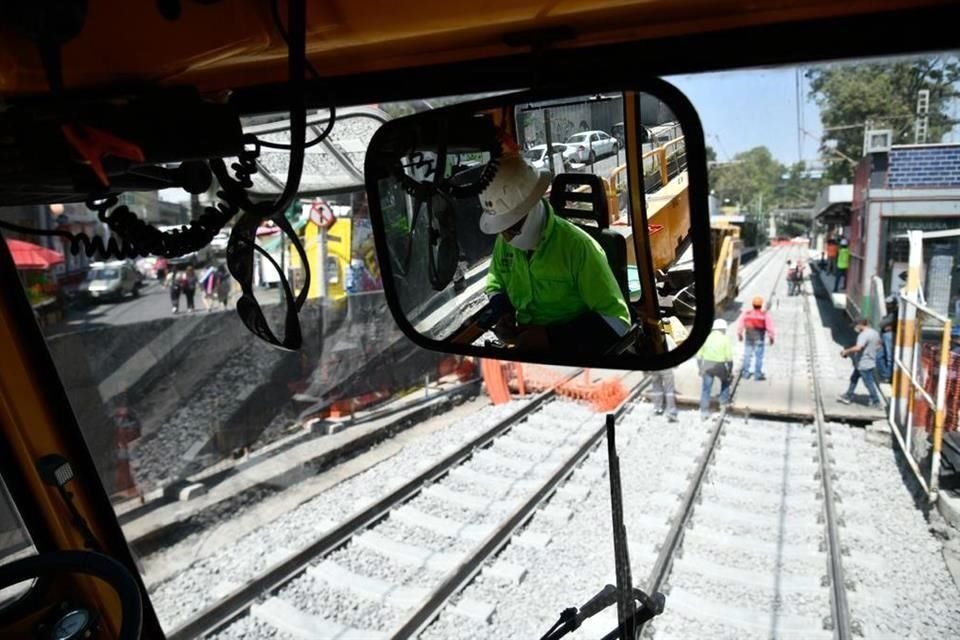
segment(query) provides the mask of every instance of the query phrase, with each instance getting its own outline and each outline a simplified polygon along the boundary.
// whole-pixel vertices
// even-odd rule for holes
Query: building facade
[[[898,291],[905,282],[909,246],[905,234],[909,230],[935,231],[960,229],[960,144],[894,145],[888,152],[868,154],[857,167],[848,227],[843,232],[850,242],[851,259],[846,292],[853,312],[870,316],[875,304],[871,283],[873,276],[881,277],[887,294]],[[954,314],[960,290],[960,241],[955,237],[924,242],[924,292],[929,304],[943,313]]]

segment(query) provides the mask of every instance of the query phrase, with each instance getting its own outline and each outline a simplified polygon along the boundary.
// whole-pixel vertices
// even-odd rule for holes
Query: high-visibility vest
[[[850,261],[850,253],[849,248],[845,247],[841,247],[839,250],[837,260],[837,269],[848,269]]]

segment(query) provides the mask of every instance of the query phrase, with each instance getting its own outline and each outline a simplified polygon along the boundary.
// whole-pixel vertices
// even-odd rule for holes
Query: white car
[[[553,143],[553,172],[558,173],[563,172],[571,161],[574,159],[575,151],[566,145],[558,143]],[[539,144],[523,152],[523,157],[533,165],[536,169],[550,169],[550,164],[548,161],[545,144]]]
[[[582,163],[592,163],[601,157],[614,154],[619,150],[619,143],[617,139],[602,131],[595,130],[577,133],[571,136],[566,140],[565,144],[573,149],[575,161]]]
[[[90,300],[110,299],[119,300],[128,293],[136,297],[142,284],[143,277],[131,263],[124,261],[113,261],[111,262],[98,262],[92,263],[85,279],[80,288],[81,295]]]
[[[213,255],[217,257],[221,257],[225,256],[228,243],[229,243],[230,233],[230,229],[220,230],[211,241],[209,247]]]

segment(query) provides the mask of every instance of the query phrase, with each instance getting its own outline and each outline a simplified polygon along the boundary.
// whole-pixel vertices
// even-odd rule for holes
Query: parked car
[[[576,152],[567,145],[559,143],[552,144],[553,152],[553,170],[557,173],[564,171],[572,160]],[[544,168],[549,169],[550,165],[548,161],[545,144],[538,144],[523,152],[524,158],[530,162],[534,167],[539,169]]]
[[[573,148],[575,161],[582,163],[593,163],[597,158],[616,153],[620,147],[617,139],[602,131],[594,130],[577,133],[571,136],[566,140],[565,144]]]
[[[223,257],[226,255],[226,251],[230,236],[231,230],[229,229],[224,229],[219,232],[216,235],[212,240],[209,245],[212,254],[216,257]]]
[[[135,297],[139,295],[139,290],[142,285],[142,274],[129,261],[93,262],[84,281],[79,288],[79,293],[89,301],[106,299],[118,300],[129,294]]]

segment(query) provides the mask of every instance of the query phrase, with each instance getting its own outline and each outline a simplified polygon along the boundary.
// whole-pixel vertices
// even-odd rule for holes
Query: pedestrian
[[[752,309],[742,313],[737,323],[737,337],[740,342],[745,342],[743,363],[741,369],[742,376],[746,379],[750,379],[753,375],[757,381],[762,381],[766,379],[763,370],[763,363],[765,347],[765,339],[769,338],[769,344],[773,346],[775,338],[775,330],[772,318],[767,312],[763,310],[764,301],[762,296],[755,296],[752,300]],[[754,372],[750,370],[751,359],[754,360]]]
[[[697,354],[697,358],[702,381],[700,404],[700,415],[702,420],[708,420],[713,383],[715,379],[719,379],[721,388],[719,398],[721,408],[726,407],[730,402],[730,388],[732,380],[733,358],[733,348],[732,343],[726,334],[728,326],[726,321],[722,319],[716,319],[713,324],[711,332]]]
[[[231,287],[230,276],[226,269],[223,265],[218,265],[217,270],[219,279],[217,287],[217,296],[218,300],[225,309],[228,306],[230,297]]]
[[[191,265],[186,268],[185,272],[182,273],[180,280],[180,285],[186,299],[188,312],[193,312],[195,309],[194,302],[194,298],[198,282],[193,266]]]
[[[849,356],[852,357],[854,367],[847,391],[837,400],[844,404],[850,404],[853,400],[853,396],[858,381],[862,379],[868,391],[870,398],[869,406],[879,409],[882,405],[877,386],[876,371],[877,358],[881,348],[881,339],[879,333],[871,327],[865,318],[859,318],[854,325],[858,336],[855,344],[842,350],[840,355],[845,358]]]
[[[216,303],[217,289],[217,270],[213,265],[209,265],[200,276],[199,283],[203,293],[202,298],[205,308],[208,312],[212,311]]]
[[[835,272],[838,252],[838,243],[832,238],[828,238],[826,248],[827,268],[827,272],[832,275]]]
[[[848,246],[848,242],[845,238],[840,240],[840,246],[838,250],[836,262],[836,275],[833,292],[838,292],[841,287],[846,288],[847,280],[847,273],[850,261],[850,252]],[[843,281],[842,285],[839,283]]]
[[[790,282],[790,295],[800,295],[802,289],[802,285],[804,277],[804,266],[803,262],[798,260],[794,268],[791,273]]]
[[[674,373],[673,369],[666,369],[651,372],[652,384],[650,395],[656,415],[662,415],[666,411],[668,422],[672,423],[677,422],[678,413],[676,403],[676,395]],[[669,334],[665,336],[667,352],[671,352],[676,348],[676,344]]]
[[[175,268],[171,268],[166,277],[165,285],[169,290],[170,298],[172,306],[172,313],[177,314],[179,311],[179,301],[181,293],[180,274],[176,272]]]
[[[898,311],[897,298],[892,295],[887,297],[885,301],[887,314],[880,320],[880,330],[882,345],[882,349],[878,360],[877,371],[882,382],[890,383],[894,367],[894,347],[898,318]]]

